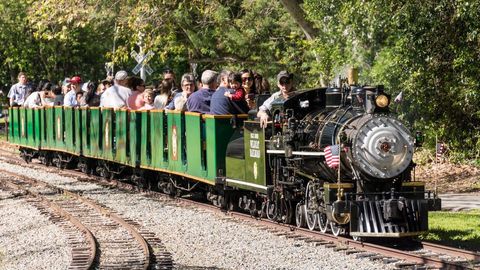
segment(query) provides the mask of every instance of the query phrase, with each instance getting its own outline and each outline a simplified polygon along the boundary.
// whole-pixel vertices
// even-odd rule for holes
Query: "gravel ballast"
[[[108,190],[92,184],[75,183],[75,179],[41,171],[0,162],[0,169],[8,170],[58,185],[65,183],[78,189],[91,190],[83,195],[96,200],[119,213],[122,217],[136,220],[147,229],[156,234],[171,253],[178,269],[197,269],[201,268],[224,269],[387,269],[394,268],[394,265],[386,265],[366,259],[359,259],[352,255],[348,256],[341,252],[336,252],[332,249],[321,246],[313,246],[307,242],[285,238],[247,224],[237,222],[222,214],[191,208],[178,207],[169,203],[163,203],[139,194],[131,194],[116,190]]]
[[[70,249],[67,245],[67,240],[62,230],[51,222],[34,207],[24,200],[25,199],[11,198],[0,200],[0,269],[6,269],[10,270],[17,269],[67,269],[70,262],[71,256]]]

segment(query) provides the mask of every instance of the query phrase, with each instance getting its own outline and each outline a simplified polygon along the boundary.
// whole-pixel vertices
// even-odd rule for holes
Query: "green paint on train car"
[[[128,142],[129,147],[128,148],[129,164],[134,167],[139,166],[140,164],[140,156],[141,146],[140,142],[141,138],[141,112],[135,111],[130,111],[129,116],[129,135],[127,136]]]
[[[204,123],[202,123],[203,120],[200,113],[186,112],[184,116],[185,118],[186,147],[187,171],[188,174],[194,176],[203,178],[207,176],[207,172],[204,159],[203,150],[204,143],[202,141],[202,131]]]
[[[151,127],[149,124],[150,122],[150,115],[149,111],[143,111],[140,113],[141,121],[141,137],[140,142],[141,146],[140,155],[140,166],[151,167],[151,150],[152,140],[151,135],[152,135],[150,131]]]
[[[84,141],[83,135],[82,122],[82,110],[79,108],[75,108],[74,113],[74,121],[73,119],[74,125],[74,135],[73,146],[74,152],[78,154],[79,155],[83,153],[83,149],[82,149]]]
[[[114,144],[114,113],[113,109],[109,108],[102,108],[101,111],[102,134],[101,138],[102,144],[101,152],[102,158],[107,159],[105,160],[115,161]]]
[[[127,164],[128,160],[127,159],[127,143],[128,127],[127,123],[128,119],[128,111],[123,109],[115,111],[115,136],[116,140],[115,143],[115,154],[116,152],[115,159],[116,161],[122,164]]]
[[[80,114],[80,124],[81,130],[79,131],[81,134],[81,138],[82,144],[81,151],[82,155],[87,156],[92,156],[91,149],[91,141],[90,134],[91,124],[90,109],[84,108],[80,109],[79,108]]]
[[[53,108],[54,114],[54,133],[55,133],[52,145],[52,148],[59,150],[65,150],[65,141],[64,143],[65,135],[64,118],[64,114],[63,107],[57,106]]]
[[[185,142],[185,136],[182,134],[185,134],[185,124],[184,117],[183,113],[175,111],[169,111],[167,115],[168,127],[168,150],[169,161],[168,170],[184,173],[187,169],[186,162],[183,161],[182,149],[183,149]]]
[[[233,123],[233,115],[220,115],[216,116],[212,115],[204,115],[205,120],[206,146],[207,173],[207,177],[213,180],[219,176],[225,176],[225,159],[227,146],[235,130]],[[234,118],[238,120],[240,118]]]
[[[90,131],[89,135],[90,139],[90,151],[91,149],[90,155],[94,157],[101,157],[102,141],[102,137],[101,114],[101,109],[99,108],[91,108],[89,109],[90,113]]]
[[[39,108],[37,108],[33,110],[33,121],[34,123],[33,132],[35,147],[36,149],[40,149],[42,144],[41,145],[42,139],[41,120],[41,114],[43,113],[43,109]]]
[[[150,133],[151,155],[151,161],[150,165],[152,168],[163,169],[168,168],[168,154],[167,123],[166,116],[164,111],[157,111],[155,110],[150,112],[150,117],[149,122],[150,130],[149,128]]]
[[[64,119],[65,149],[67,152],[74,153],[76,152],[75,145],[75,122],[74,120],[75,108],[71,107],[65,107],[64,110]]]
[[[242,165],[242,159],[229,158],[228,161],[226,185],[230,186],[263,193],[267,193],[267,185],[272,184],[268,182],[267,172],[265,144],[265,130],[260,127],[259,122],[255,121],[244,121],[244,151],[245,155],[244,168],[244,178],[236,178],[235,175],[241,176],[241,173],[236,174],[233,170],[242,169],[237,167]]]
[[[27,121],[26,109],[22,107],[20,107],[19,110],[19,139],[18,143],[21,145],[27,145]]]

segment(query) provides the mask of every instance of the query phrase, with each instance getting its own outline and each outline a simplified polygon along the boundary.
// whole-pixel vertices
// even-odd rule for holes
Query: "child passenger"
[[[145,103],[143,107],[139,110],[150,110],[155,108],[154,105],[154,91],[151,89],[146,89],[143,94],[144,101]]]
[[[244,89],[243,87],[242,89],[242,78],[240,73],[231,73],[229,76],[229,80],[230,88],[234,90],[233,94],[227,91],[224,95],[229,98],[233,101],[238,101],[245,100],[245,97],[246,93]]]

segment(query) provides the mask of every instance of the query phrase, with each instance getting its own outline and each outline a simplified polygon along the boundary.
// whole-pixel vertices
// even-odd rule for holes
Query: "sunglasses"
[[[251,77],[242,77],[242,82],[252,81],[254,79]]]
[[[281,79],[279,83],[281,84],[279,85],[286,85],[290,83],[292,81],[289,79]]]
[[[141,87],[145,87],[147,85],[143,84],[138,85]]]

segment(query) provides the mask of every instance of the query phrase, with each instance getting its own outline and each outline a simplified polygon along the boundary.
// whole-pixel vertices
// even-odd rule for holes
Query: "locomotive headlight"
[[[389,100],[387,96],[382,94],[380,95],[378,95],[375,100],[376,106],[380,108],[384,108],[388,106],[389,104]]]

